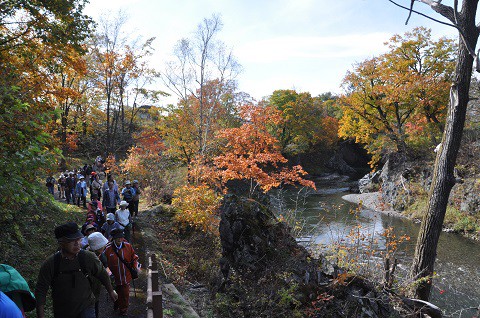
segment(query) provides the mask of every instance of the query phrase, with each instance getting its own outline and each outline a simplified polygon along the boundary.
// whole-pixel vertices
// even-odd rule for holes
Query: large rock
[[[339,152],[336,152],[330,159],[326,164],[326,167],[343,175],[346,175],[353,178],[354,177],[358,174],[357,170],[356,170],[352,167],[348,165]]]
[[[366,193],[375,192],[379,190],[380,185],[379,181],[380,181],[381,170],[373,172],[367,174],[358,181],[358,186],[360,194],[361,193]]]

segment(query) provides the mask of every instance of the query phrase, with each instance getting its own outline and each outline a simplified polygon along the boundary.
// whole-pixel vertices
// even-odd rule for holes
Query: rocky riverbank
[[[342,196],[342,199],[346,200],[346,201],[358,204],[364,207],[373,211],[381,213],[398,217],[405,218],[406,216],[399,211],[396,211],[390,208],[388,204],[384,202],[381,192],[369,192],[371,193],[350,194]]]

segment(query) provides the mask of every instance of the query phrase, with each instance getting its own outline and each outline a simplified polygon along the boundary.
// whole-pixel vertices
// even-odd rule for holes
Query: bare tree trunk
[[[464,42],[460,40],[459,53],[455,74],[455,81],[451,86],[449,108],[442,140],[442,146],[437,155],[432,183],[429,194],[429,201],[426,213],[423,218],[417,243],[411,272],[412,278],[424,278],[415,290],[415,297],[427,301],[430,295],[432,279],[427,277],[433,275],[439,237],[441,233],[449,197],[451,190],[455,183],[454,169],[461,140],[465,121],[472,70],[473,60]],[[477,9],[478,0],[464,0],[461,12],[456,13],[457,25],[464,35],[464,39],[470,47],[475,48],[479,33],[475,23],[475,16]],[[453,13],[452,8],[441,5],[431,5],[433,9],[446,16]],[[446,12],[441,12],[444,8]]]

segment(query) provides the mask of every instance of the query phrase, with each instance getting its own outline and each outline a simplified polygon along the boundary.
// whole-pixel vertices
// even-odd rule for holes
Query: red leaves
[[[257,185],[265,192],[273,188],[280,186],[282,183],[291,184],[299,183],[305,186],[315,188],[314,183],[306,180],[301,177],[307,174],[300,166],[296,166],[291,169],[280,167],[288,161],[280,152],[277,140],[267,130],[268,125],[278,123],[281,119],[278,110],[271,107],[265,107],[259,106],[247,105],[242,108],[241,114],[244,124],[237,128],[224,129],[218,133],[218,137],[224,140],[225,146],[222,154],[212,159],[219,177],[224,186],[229,180],[239,179],[240,180],[250,180],[252,185],[250,191],[252,193]]]

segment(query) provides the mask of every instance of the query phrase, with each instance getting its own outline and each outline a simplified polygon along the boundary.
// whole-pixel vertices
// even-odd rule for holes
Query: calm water
[[[405,276],[409,269],[414,251],[419,225],[407,220],[393,217],[367,210],[361,210],[356,217],[351,211],[357,208],[357,205],[344,201],[341,197],[347,193],[349,184],[345,180],[338,178],[325,177],[316,180],[317,190],[310,192],[305,196],[293,190],[286,191],[283,196],[287,208],[298,210],[297,220],[306,223],[300,239],[314,242],[313,246],[318,249],[323,249],[346,236],[354,226],[361,225],[360,231],[369,237],[373,235],[378,239],[377,250],[385,249],[383,237],[379,234],[389,227],[393,227],[397,237],[405,234],[411,237],[410,241],[403,243],[397,251],[396,256],[399,260],[398,273]],[[438,278],[434,279],[431,301],[443,309],[446,316],[457,317],[472,317],[475,311],[460,311],[467,308],[480,306],[480,244],[454,234],[442,233],[440,237],[435,268]]]

